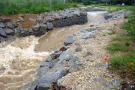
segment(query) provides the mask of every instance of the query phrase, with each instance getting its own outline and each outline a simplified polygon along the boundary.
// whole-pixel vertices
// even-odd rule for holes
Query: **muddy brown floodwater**
[[[36,79],[36,74],[40,67],[40,63],[46,59],[49,55],[50,52],[58,48],[63,45],[63,42],[68,36],[73,34],[79,31],[84,28],[88,27],[92,24],[96,23],[100,21],[103,21],[104,19],[101,14],[106,12],[101,11],[103,12],[92,12],[88,13],[88,23],[87,23],[83,25],[75,25],[61,28],[57,28],[49,32],[48,34],[41,37],[30,36],[26,37],[19,38],[15,40],[0,43],[0,90],[27,90],[26,88],[24,89],[23,87],[27,87],[28,83],[29,84]]]
[[[41,52],[45,51],[50,52],[56,49],[64,44],[64,40],[70,35],[71,35],[80,31],[80,29],[82,29],[88,27],[92,24],[94,24],[100,21],[103,21],[104,19],[102,15],[104,13],[106,13],[106,11],[96,11],[94,12],[88,12],[88,23],[87,23],[83,25],[74,25],[61,28],[56,28],[51,31],[46,35],[41,37],[39,40],[39,44],[36,45],[35,50],[37,52]]]

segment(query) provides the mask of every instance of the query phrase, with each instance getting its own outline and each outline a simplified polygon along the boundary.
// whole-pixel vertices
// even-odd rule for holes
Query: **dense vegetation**
[[[9,0],[8,3],[8,7],[7,5],[7,1],[5,0],[0,0],[0,9],[1,7],[0,11],[0,15],[8,15],[20,13],[38,13],[46,11],[57,10],[68,8],[75,7],[77,7],[77,4],[72,3],[74,4],[67,3],[67,0]]]

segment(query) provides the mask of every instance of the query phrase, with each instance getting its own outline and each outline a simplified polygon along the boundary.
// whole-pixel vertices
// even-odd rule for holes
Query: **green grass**
[[[14,0],[9,0],[9,7],[7,8],[6,0],[2,1],[4,0],[0,0],[0,15],[11,15],[21,13],[39,13],[44,12],[48,11],[46,12],[53,10],[62,10],[68,8],[73,8],[82,6],[84,5],[73,3],[63,3],[62,0],[53,0],[51,4],[50,5],[50,0],[44,0],[46,1],[42,0],[38,0],[39,1],[37,6],[37,0],[28,0],[27,2],[27,0],[22,2],[21,0],[16,0],[12,1]]]
[[[130,42],[134,42],[135,44],[135,6],[119,6],[115,5],[107,6],[107,5],[105,6],[99,5],[99,7],[111,9],[115,9],[113,10],[109,10],[109,12],[112,12],[123,9],[126,9],[133,12],[131,13],[133,14],[125,16],[125,18],[128,18],[128,22],[125,22],[123,26],[122,25],[122,29],[128,30],[127,31],[127,33],[123,33],[123,35],[119,35],[119,33],[117,37],[113,38],[111,42],[107,48],[107,49],[112,55],[109,60],[109,61],[111,65],[111,69],[115,70],[118,71],[116,70],[121,70],[126,69],[131,71],[132,72],[127,71],[128,73],[132,75],[132,74],[130,73],[135,71],[135,48],[133,48],[133,47],[130,43]],[[130,62],[133,62],[133,65],[130,65]]]
[[[113,70],[119,70],[125,68],[125,67],[130,68],[135,71],[135,50],[131,50],[130,49],[129,54],[130,55],[124,54],[121,56],[114,55],[114,56],[110,58],[110,61],[109,61]],[[132,64],[134,65],[130,65],[130,62],[134,63]]]
[[[121,45],[120,43],[112,43],[108,48],[107,46],[107,50],[108,50],[112,53],[119,52],[123,51],[121,52],[128,52],[129,51],[129,47],[125,45]]]

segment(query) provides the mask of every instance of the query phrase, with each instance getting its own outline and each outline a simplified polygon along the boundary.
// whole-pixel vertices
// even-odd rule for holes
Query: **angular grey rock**
[[[8,22],[7,23],[7,27],[11,29],[15,28],[14,27],[14,25]]]
[[[49,62],[53,60],[50,55],[46,60],[46,62]]]
[[[40,27],[39,24],[37,24],[31,28],[33,29],[31,30],[35,31],[39,30]]]
[[[7,35],[14,35],[14,31],[11,29],[5,28],[4,31],[5,31]]]
[[[36,22],[36,19],[29,18],[29,20]]]
[[[0,21],[4,22],[8,22],[12,19],[10,18],[1,18],[0,16]]]
[[[60,71],[49,72],[44,75],[40,78],[39,83],[43,83],[52,84],[53,82],[57,82],[57,80],[63,77],[66,73],[66,71],[62,70],[58,70]]]
[[[104,78],[100,77],[98,77],[94,80],[97,81],[106,87],[110,85],[109,84],[108,81]]]
[[[99,32],[96,30],[93,31],[89,32],[81,39],[88,39],[91,35],[91,34]]]
[[[40,29],[38,29],[44,33],[48,32],[47,31],[47,25],[45,24],[40,24]]]
[[[50,69],[49,67],[41,67],[41,68],[37,73],[36,75],[40,77],[48,72]]]
[[[0,28],[5,28],[5,25],[2,23],[0,23]]]
[[[83,38],[83,39],[87,39],[91,36],[92,32],[88,32]]]
[[[40,65],[40,67],[49,66],[47,67],[51,68],[55,65],[53,63],[49,62],[41,62]]]
[[[21,17],[18,18],[23,22],[24,22],[23,18]]]
[[[75,64],[76,63],[74,62],[79,60],[79,58],[73,55],[70,57],[70,59],[68,63],[69,66],[71,66]]]
[[[0,36],[6,38],[7,36],[7,35],[3,29],[1,27],[0,30]]]
[[[112,14],[110,13],[105,13],[104,16],[105,19],[107,20],[111,18],[112,16]]]
[[[27,90],[35,90],[37,86],[32,86]]]
[[[80,30],[80,33],[85,33],[90,31],[90,27],[83,29]]]
[[[71,52],[70,54],[69,50],[65,50],[67,51],[64,51],[60,54],[59,59],[60,60],[67,60],[65,59],[70,58]]]
[[[55,20],[50,17],[51,16],[46,16],[45,19],[47,22],[51,22]]]
[[[37,21],[40,23],[42,23],[42,17],[41,16],[37,16]]]
[[[67,46],[68,44],[72,44],[74,41],[74,36],[68,36],[66,40],[64,41],[64,45]]]
[[[53,28],[53,24],[51,23],[47,23],[47,28],[48,30],[52,30]]]
[[[74,11],[74,15],[79,16],[80,16],[80,11],[78,10],[76,11]]]
[[[115,80],[115,84],[116,86],[120,86],[120,81],[119,80]]]
[[[39,83],[36,90],[46,90],[50,89],[50,85],[46,83]]]
[[[104,66],[106,68],[110,67],[109,66],[109,63],[107,61]]]
[[[60,54],[63,52],[61,51],[56,51],[51,55],[60,56]]]

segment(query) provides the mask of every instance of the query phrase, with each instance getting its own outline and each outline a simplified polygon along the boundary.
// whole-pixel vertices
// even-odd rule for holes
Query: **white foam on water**
[[[35,45],[38,44],[38,38],[34,36],[28,36],[30,37],[26,37],[17,39],[9,45],[5,46],[7,47],[0,48],[0,90],[16,90],[20,89],[19,90],[26,85],[36,79],[36,73],[40,67],[40,62],[45,61],[45,60],[49,54],[50,53],[46,52],[38,53],[34,52]]]

